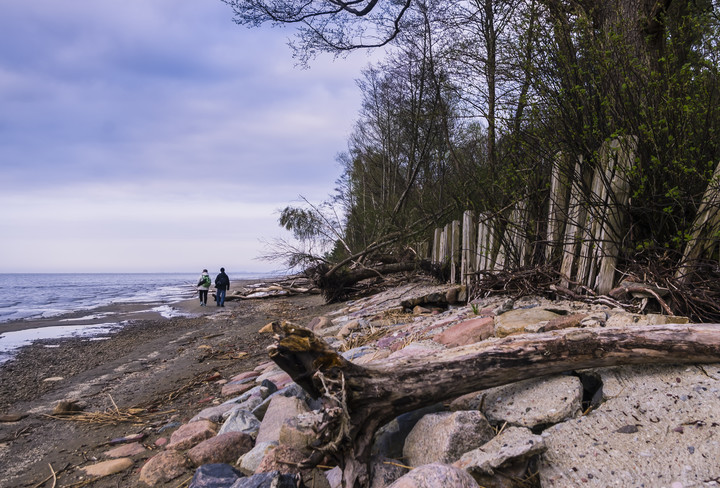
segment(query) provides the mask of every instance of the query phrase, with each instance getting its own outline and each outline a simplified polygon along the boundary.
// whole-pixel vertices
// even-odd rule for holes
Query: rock
[[[256,386],[251,382],[244,381],[246,382],[230,382],[224,385],[221,390],[221,395],[224,396],[239,395],[251,389]]]
[[[245,380],[253,380],[258,377],[260,373],[256,371],[247,371],[234,376],[230,379],[230,382],[237,382]]]
[[[413,342],[392,353],[388,358],[388,360],[395,360],[403,358],[413,357],[415,358],[429,355],[442,350],[446,348],[443,346],[433,341],[424,341],[420,342]]]
[[[217,463],[219,464],[206,464],[201,466],[196,470],[188,488],[228,488],[234,484],[239,479],[245,477],[245,475],[228,464]]]
[[[465,471],[446,464],[433,463],[416,468],[409,473],[403,476],[389,486],[388,488],[477,488],[480,487],[471,476]]]
[[[531,428],[539,426],[557,423],[579,415],[582,407],[583,389],[580,379],[574,376],[556,376],[547,378],[530,379],[499,387],[486,390],[484,398],[483,412],[491,423],[499,423],[508,422],[509,424]]]
[[[79,412],[83,410],[84,406],[76,400],[64,400],[58,402],[55,407],[52,413],[54,415],[64,415],[73,414]]]
[[[558,314],[539,308],[533,308],[529,309],[521,309],[511,310],[499,315],[495,319],[495,335],[498,337],[505,337],[512,334],[523,333],[527,326],[546,321],[550,321],[559,317]]]
[[[420,419],[429,414],[442,411],[444,408],[442,402],[434,405],[403,414],[392,420],[392,421],[378,429],[375,435],[371,450],[372,455],[390,458],[401,458],[403,455],[403,449],[405,441],[408,435]]]
[[[308,412],[308,408],[303,401],[295,397],[287,397],[280,395],[272,397],[259,429],[256,441],[259,442],[274,441],[278,441],[280,432],[282,425],[287,419],[295,417],[300,414]]]
[[[143,445],[138,442],[133,443],[117,447],[108,451],[104,453],[104,456],[113,458],[130,457],[143,453],[147,450]]]
[[[191,462],[197,466],[210,463],[224,463],[233,462],[240,456],[252,449],[253,445],[253,440],[251,436],[245,433],[239,432],[227,432],[208,439],[200,443],[188,451],[187,455]]]
[[[324,316],[314,317],[307,326],[308,329],[316,333],[328,328],[333,327],[333,322],[328,317]]]
[[[420,419],[407,437],[403,451],[403,457],[409,465],[414,467],[436,462],[445,463],[451,463],[457,460],[466,452],[482,445],[489,441],[494,435],[494,431],[483,414],[477,411],[460,411],[456,412],[444,412],[427,415]]]
[[[335,466],[335,467],[325,472],[326,478],[331,488],[342,488],[342,470],[339,466]]]
[[[133,461],[129,458],[121,458],[112,460],[105,461],[88,466],[80,468],[86,475],[94,477],[103,477],[118,473],[127,469],[133,465]]]
[[[548,332],[548,331],[559,330],[573,327],[577,327],[580,325],[581,321],[587,318],[589,314],[583,313],[574,314],[563,316],[550,320],[547,324],[543,326],[541,331]]]
[[[280,445],[269,451],[263,459],[254,473],[259,473],[277,471],[287,474],[296,474],[300,473],[299,464],[307,458],[307,455],[301,451],[287,446]]]
[[[317,440],[319,427],[323,420],[324,415],[320,412],[307,412],[286,420],[281,426],[279,433],[279,444],[290,447],[304,452],[309,455],[312,451],[311,444]]]
[[[357,320],[351,320],[342,326],[341,330],[337,335],[338,338],[343,339],[348,337],[353,332],[361,328],[362,326],[361,322]]]
[[[299,475],[282,473],[278,471],[265,472],[237,480],[230,488],[298,488],[301,484],[301,478]]]
[[[674,482],[685,486],[705,486],[707,480],[716,479],[720,474],[717,463],[707,461],[720,458],[720,444],[716,441],[715,431],[720,423],[720,364],[700,366],[632,366],[596,369],[603,382],[603,402],[587,415],[551,427],[543,432],[547,448],[538,467],[541,485],[555,488],[623,486],[672,486]]]
[[[140,481],[150,486],[155,486],[161,483],[170,481],[185,473],[187,461],[184,455],[177,451],[171,450],[166,450],[149,459],[142,468],[140,472]]]
[[[385,488],[406,474],[409,470],[403,466],[401,462],[396,460],[383,457],[374,457],[371,461],[371,467],[372,479],[371,477],[369,488]]]
[[[208,420],[212,422],[217,423],[221,422],[223,414],[228,411],[235,407],[235,405],[227,403],[223,403],[223,404],[203,409],[203,410],[190,419],[189,423],[195,422],[201,420]]]
[[[492,336],[495,330],[494,319],[491,317],[481,317],[464,321],[450,327],[443,332],[433,337],[433,340],[449,347],[455,347],[470,344],[484,340]]]
[[[486,485],[490,484],[490,480],[481,477],[491,478],[495,475],[495,471],[505,465],[509,465],[541,453],[545,451],[545,443],[542,437],[534,434],[527,428],[511,426],[484,445],[466,453],[452,465],[470,472],[479,484]]]
[[[600,310],[601,311],[596,311],[588,315],[588,316],[581,320],[580,325],[582,327],[592,328],[593,327],[603,327],[607,326],[607,321],[609,317],[608,313],[604,311]]]
[[[254,439],[257,435],[260,426],[260,422],[250,411],[239,409],[232,411],[232,412],[224,422],[218,432],[218,435],[230,432],[241,432],[249,435]]]
[[[195,422],[191,422],[182,426],[172,434],[167,449],[178,449],[176,450],[188,449],[208,438],[213,437],[216,433],[216,425],[212,422],[208,420],[200,420]]]
[[[236,464],[240,466],[244,471],[252,473],[256,472],[262,461],[271,449],[272,450],[278,446],[278,441],[266,442],[256,443],[253,448],[238,459]]]

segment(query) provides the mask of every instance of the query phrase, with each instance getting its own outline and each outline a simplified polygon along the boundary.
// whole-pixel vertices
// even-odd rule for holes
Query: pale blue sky
[[[344,147],[359,109],[361,95],[354,82],[369,59],[362,52],[347,59],[320,58],[307,70],[297,69],[286,40],[292,31],[280,29],[247,29],[232,23],[232,11],[219,0],[128,0],[121,2],[98,0],[3,1],[0,17],[0,209],[0,272],[189,271],[223,266],[232,271],[266,271],[278,266],[253,259],[263,252],[261,239],[288,235],[277,226],[277,209],[296,202],[299,194],[317,202],[330,194],[341,171],[334,158]]]

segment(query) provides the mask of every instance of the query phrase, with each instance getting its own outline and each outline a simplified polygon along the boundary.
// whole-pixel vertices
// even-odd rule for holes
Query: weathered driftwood
[[[343,468],[344,487],[367,486],[367,468],[373,436],[377,429],[400,414],[476,391],[525,379],[579,369],[627,364],[688,363],[720,362],[720,325],[649,326],[626,328],[571,329],[540,334],[512,336],[448,350],[421,358],[387,361],[371,368],[356,365],[346,360],[309,330],[289,324],[275,325],[277,343],[270,348],[270,357],[312,396],[323,399],[325,419],[316,448],[316,455],[307,462],[316,463],[325,455],[333,455]]]

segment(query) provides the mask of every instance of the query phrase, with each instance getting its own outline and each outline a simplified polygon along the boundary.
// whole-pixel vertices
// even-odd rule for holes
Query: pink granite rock
[[[167,449],[188,449],[196,445],[204,440],[214,436],[217,433],[216,424],[208,420],[200,420],[195,422],[191,422],[180,427],[172,434]]]
[[[183,474],[186,470],[187,461],[184,455],[176,451],[169,450],[161,452],[150,459],[142,468],[140,472],[140,481],[150,486],[155,486],[172,480]]]
[[[454,347],[476,343],[491,337],[494,333],[494,319],[491,317],[481,317],[464,321],[450,327],[443,332],[435,336],[432,340],[450,347]]]
[[[241,381],[246,379],[255,378],[261,374],[257,371],[247,371],[234,376],[230,379],[230,383],[231,382]]]
[[[281,427],[285,421],[298,415],[309,411],[309,409],[303,401],[295,397],[287,397],[280,395],[273,397],[263,418],[256,440],[257,443],[269,441],[278,441]]]
[[[307,458],[307,455],[301,451],[290,447],[281,445],[276,448],[269,451],[260,464],[255,473],[260,473],[274,471],[279,471],[284,474],[296,474],[300,473],[299,464]]]
[[[236,396],[241,394],[256,386],[254,383],[250,382],[244,383],[239,383],[231,382],[224,385],[221,390],[221,396]]]
[[[217,463],[233,463],[242,455],[249,451],[253,446],[253,440],[250,435],[240,432],[227,432],[208,439],[195,446],[187,452],[187,456],[194,465],[199,466],[204,464]]]
[[[557,330],[574,327],[578,327],[581,321],[587,317],[589,314],[579,313],[560,317],[551,320],[543,327],[542,331],[550,331]]]
[[[81,468],[88,476],[97,477],[102,477],[111,475],[125,470],[134,464],[130,458],[121,458],[119,459],[105,461]]]

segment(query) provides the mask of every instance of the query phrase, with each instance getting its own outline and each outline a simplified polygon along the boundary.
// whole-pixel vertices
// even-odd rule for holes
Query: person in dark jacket
[[[225,272],[225,268],[220,268],[220,273],[216,276],[215,281],[215,286],[217,290],[216,295],[216,300],[217,306],[224,307],[224,304],[226,295],[226,291],[229,290],[230,285],[230,281],[228,276]]]

